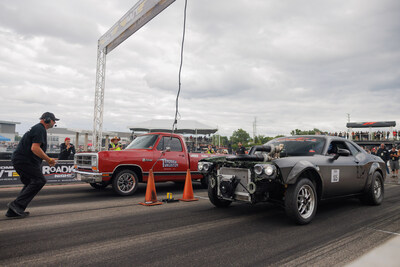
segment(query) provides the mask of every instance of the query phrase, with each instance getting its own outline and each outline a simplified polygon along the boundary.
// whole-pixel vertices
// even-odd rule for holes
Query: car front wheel
[[[298,224],[302,224],[301,225],[310,223],[314,217],[316,213],[317,207],[317,197],[316,193],[315,186],[312,181],[307,178],[301,178],[294,184],[288,186],[285,196],[285,210],[287,215]]]
[[[208,188],[208,185],[209,175],[203,175],[203,178],[200,180],[202,188]]]
[[[125,169],[117,173],[113,180],[112,185],[114,191],[118,194],[122,196],[126,196],[134,194],[138,187],[138,180],[137,176],[135,172],[131,170]]]
[[[232,201],[221,199],[217,194],[217,187],[218,189],[217,179],[214,177],[209,177],[208,184],[208,194],[210,202],[215,206],[219,208],[224,208],[229,206],[232,202]]]

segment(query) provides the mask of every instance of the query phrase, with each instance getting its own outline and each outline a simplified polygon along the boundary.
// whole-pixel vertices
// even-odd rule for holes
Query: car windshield
[[[143,135],[135,138],[126,148],[127,149],[151,149],[154,145],[157,139],[158,139],[158,135]]]
[[[283,145],[283,148],[280,154],[281,157],[294,156],[312,156],[317,154],[321,154],[325,143],[325,139],[320,137],[284,137],[282,138],[275,139],[265,144],[268,145],[272,145],[276,146]]]

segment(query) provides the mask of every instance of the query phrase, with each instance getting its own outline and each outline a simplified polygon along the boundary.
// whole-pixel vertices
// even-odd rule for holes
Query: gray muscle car
[[[352,141],[337,137],[315,135],[317,136],[297,136],[277,138],[261,146],[253,146],[248,155],[216,157],[201,160],[198,164],[199,171],[208,176],[208,193],[210,201],[217,207],[228,207],[234,200],[253,204],[268,201],[283,205],[288,216],[299,224],[308,224],[314,217],[320,200],[328,199],[346,196],[357,196],[365,203],[372,205],[380,205],[384,196],[384,181],[386,177],[385,164],[380,158],[369,154]]]

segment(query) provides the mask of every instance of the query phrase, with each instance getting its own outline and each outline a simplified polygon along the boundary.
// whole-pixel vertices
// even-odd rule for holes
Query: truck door
[[[155,153],[154,158],[155,160],[159,159],[154,168],[155,181],[184,181],[186,177],[186,172],[188,168],[188,162],[187,153],[183,146],[180,139],[175,137],[164,136],[160,140],[154,153]]]

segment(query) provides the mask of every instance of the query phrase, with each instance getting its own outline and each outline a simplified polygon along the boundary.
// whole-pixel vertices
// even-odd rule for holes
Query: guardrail
[[[43,174],[47,180],[47,184],[56,183],[77,183],[81,181],[75,180],[76,174],[72,172],[73,166],[73,160],[60,160],[54,167],[50,167],[44,160],[41,167]],[[21,184],[18,173],[14,169],[11,160],[0,160],[0,185],[16,185]]]

